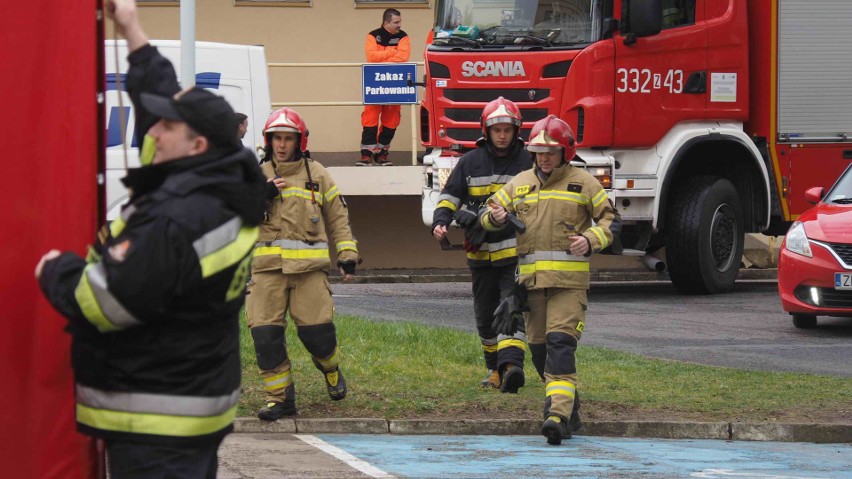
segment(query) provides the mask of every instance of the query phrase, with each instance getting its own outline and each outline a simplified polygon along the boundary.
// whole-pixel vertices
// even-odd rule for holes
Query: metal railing
[[[310,101],[292,102],[286,101],[284,102],[272,102],[271,106],[275,108],[287,106],[288,107],[318,107],[341,106],[364,106],[363,102],[357,101]],[[363,63],[346,63],[342,62],[338,63],[303,63],[276,62],[267,64],[269,68],[290,68],[294,67],[307,68],[323,68],[362,67]],[[416,166],[418,164],[417,160],[418,144],[419,144],[417,126],[417,104],[410,104],[411,128],[411,157],[412,165]],[[408,63],[414,63],[419,67],[423,67],[425,62],[405,62]]]

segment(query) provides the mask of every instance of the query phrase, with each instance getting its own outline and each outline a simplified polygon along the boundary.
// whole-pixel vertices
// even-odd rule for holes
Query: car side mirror
[[[811,187],[805,191],[804,195],[806,200],[807,201],[812,204],[816,204],[821,201],[824,196],[824,187]]]

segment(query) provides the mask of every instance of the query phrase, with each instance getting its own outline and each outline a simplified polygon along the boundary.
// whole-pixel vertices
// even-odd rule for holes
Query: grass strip
[[[342,353],[341,369],[349,385],[349,394],[345,400],[333,403],[327,396],[322,375],[316,370],[290,323],[287,330],[288,346],[297,392],[297,404],[301,417],[378,417],[391,419],[410,418],[517,418],[536,419],[541,417],[544,388],[527,354],[526,369],[527,385],[515,396],[477,386],[485,374],[479,338],[473,333],[406,322],[386,322],[351,316],[338,316],[335,320]],[[747,420],[754,421],[829,418],[849,418],[852,413],[852,383],[849,379],[814,375],[740,370],[653,359],[599,347],[585,346],[581,343],[577,358],[584,417],[595,419],[636,419]],[[242,318],[241,343],[243,393],[239,416],[252,416],[265,400],[251,336]]]

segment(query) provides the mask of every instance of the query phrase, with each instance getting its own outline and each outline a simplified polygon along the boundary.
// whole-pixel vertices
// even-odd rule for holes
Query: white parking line
[[[305,442],[342,461],[348,465],[356,469],[373,478],[393,478],[395,477],[348,453],[339,448],[328,443],[312,435],[302,435],[296,434],[295,437]]]

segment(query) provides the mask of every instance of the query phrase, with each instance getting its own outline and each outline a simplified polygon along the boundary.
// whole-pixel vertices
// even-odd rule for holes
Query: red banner
[[[61,2],[49,0],[7,2],[0,17],[0,43],[3,47],[3,72],[0,76],[0,127],[3,151],[0,172],[2,243],[0,247],[0,304],[2,308],[2,333],[0,337],[0,427],[0,470],[4,477],[35,478],[97,478],[98,457],[92,440],[76,432],[74,417],[73,377],[70,365],[70,338],[63,330],[67,321],[55,312],[41,294],[33,271],[41,255],[52,248],[82,253],[92,240],[99,222],[97,176],[103,153],[102,141],[104,126],[97,99],[103,82],[102,53],[102,28],[97,16],[100,0]]]

